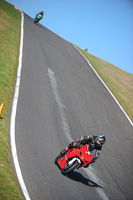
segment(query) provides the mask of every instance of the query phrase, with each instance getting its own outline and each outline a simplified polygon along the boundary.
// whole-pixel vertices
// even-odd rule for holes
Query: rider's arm
[[[80,148],[80,144],[85,145],[85,144],[89,144],[89,142],[93,142],[95,138],[96,137],[91,135],[89,136],[83,136],[79,139],[74,142],[71,142],[68,146],[69,149],[74,148]]]
[[[89,136],[83,136],[77,141],[81,142],[79,143],[84,145],[86,144],[90,144],[89,143],[95,140],[95,136],[91,135]]]
[[[79,148],[80,147],[80,143],[78,141],[76,142],[72,142],[68,145],[68,149],[75,148]]]

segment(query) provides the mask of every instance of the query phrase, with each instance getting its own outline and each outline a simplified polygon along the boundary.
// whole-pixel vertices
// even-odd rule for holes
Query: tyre
[[[58,160],[59,156],[57,156],[55,160],[55,164],[58,165]]]
[[[72,165],[68,166],[61,170],[61,172],[64,176],[65,175],[72,173],[79,165],[79,162],[77,160],[75,161],[74,162]]]
[[[35,24],[39,22],[39,19],[35,19],[34,22]]]

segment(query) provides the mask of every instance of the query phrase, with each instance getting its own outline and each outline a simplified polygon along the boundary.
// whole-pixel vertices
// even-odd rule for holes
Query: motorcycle
[[[61,154],[64,150],[60,152],[56,159],[55,160],[55,164],[60,168],[61,172],[63,175],[67,175],[71,173],[76,169],[78,169],[82,167],[87,167],[92,161],[95,156],[95,154],[96,150],[94,150],[90,151],[89,146],[89,144],[85,144],[87,145],[80,145],[80,148],[73,148],[67,151],[65,155],[61,156]]]
[[[34,22],[35,24],[39,22],[41,20],[43,16],[39,14],[37,14],[34,20]]]

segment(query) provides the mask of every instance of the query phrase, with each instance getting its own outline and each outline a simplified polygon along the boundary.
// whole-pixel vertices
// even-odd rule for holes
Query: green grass
[[[2,113],[0,120],[0,200],[19,200],[23,199],[15,179],[12,168],[10,162],[10,157],[8,141],[8,115],[11,98],[13,92],[13,88],[15,81],[15,77],[17,68],[18,56],[19,41],[20,29],[20,25],[21,15],[19,11],[15,10],[13,6],[2,0],[0,0],[0,104],[4,102],[4,105]]]
[[[16,182],[10,162],[10,157],[8,141],[8,117],[9,107],[13,91],[13,88],[15,81],[17,66],[17,62],[19,45],[20,27],[21,16],[20,12],[14,9],[14,7],[3,0],[0,0],[0,104],[4,103],[3,111],[0,120],[0,200],[19,200],[23,199],[23,198]],[[133,120],[133,75],[130,74],[92,55],[81,49],[80,50],[86,57],[111,90],[122,106],[132,120]]]

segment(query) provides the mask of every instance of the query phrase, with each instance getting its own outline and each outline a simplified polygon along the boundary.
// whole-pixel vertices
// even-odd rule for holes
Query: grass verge
[[[21,16],[20,12],[14,9],[14,7],[3,0],[0,0],[0,55],[0,104],[4,102],[4,108],[3,106],[2,114],[0,120],[0,200],[19,200],[23,199],[15,179],[12,168],[9,161],[10,157],[8,141],[8,117],[9,107],[13,90],[13,86],[14,86],[17,67],[18,50],[19,44],[20,26]]]
[[[115,97],[128,115],[133,122],[133,75],[120,69],[117,67],[107,62],[100,59],[77,47],[81,52],[89,61],[93,67],[106,84],[110,90],[111,90]]]

